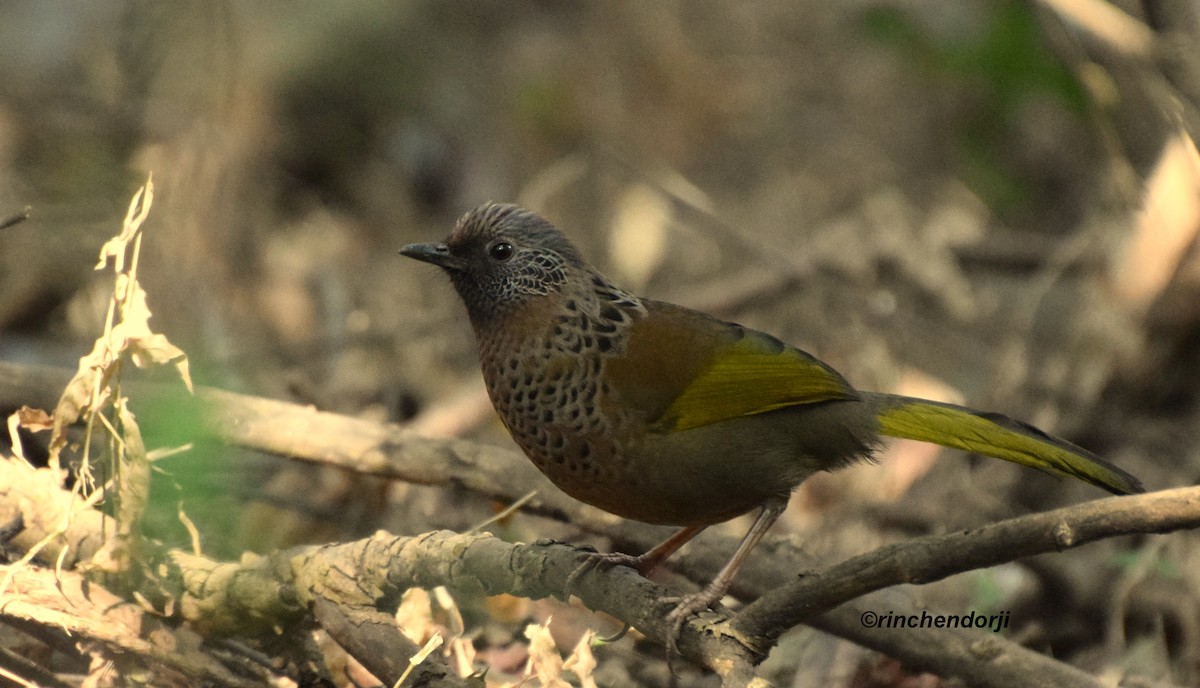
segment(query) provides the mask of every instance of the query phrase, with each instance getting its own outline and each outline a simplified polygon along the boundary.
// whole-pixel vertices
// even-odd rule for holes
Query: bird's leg
[[[701,525],[682,528],[667,539],[640,555],[636,556],[618,552],[604,553],[589,553],[588,558],[569,575],[565,585],[564,599],[569,599],[574,583],[580,576],[600,565],[620,565],[632,568],[645,578],[682,546],[699,534],[706,526]],[[604,643],[616,642],[631,628],[627,622],[621,630],[612,636],[599,638]]]
[[[570,591],[579,577],[599,565],[618,565],[632,568],[645,578],[670,556],[704,529],[707,526],[689,526],[679,530],[670,537],[644,553],[636,556],[618,552],[604,553],[589,553],[586,560],[569,575],[566,584],[566,597],[570,596]]]
[[[761,511],[735,552],[713,580],[701,592],[681,598],[678,605],[666,617],[670,630],[667,638],[668,656],[678,655],[676,643],[684,622],[690,615],[711,607],[722,599],[731,585],[737,571],[747,556],[787,507],[787,499],[779,496],[764,503]]]
[[[700,526],[689,526],[681,529],[668,538],[639,556],[631,556],[619,553],[612,553],[605,555],[599,555],[607,562],[629,566],[639,572],[645,578],[655,570],[668,558],[707,527],[701,524]]]

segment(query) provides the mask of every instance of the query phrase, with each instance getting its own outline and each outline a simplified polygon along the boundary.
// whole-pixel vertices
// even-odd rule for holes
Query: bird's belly
[[[771,497],[785,496],[812,473],[840,465],[810,448],[801,428],[801,413],[787,409],[724,421],[684,431],[667,434],[650,433],[622,441],[620,450],[600,441],[590,449],[587,463],[564,461],[550,453],[527,450],[534,462],[554,483],[574,498],[625,518],[658,524],[699,525],[724,521],[756,508]],[[577,459],[578,451],[567,452]]]
[[[785,496],[816,471],[829,471],[869,455],[877,437],[856,420],[860,410],[851,401],[844,405],[796,407],[733,419],[678,432],[654,433],[624,439],[619,450],[606,443],[589,455],[589,463],[566,468],[550,456],[534,460],[546,475],[567,494],[618,516],[657,524],[682,526],[716,524],[755,508],[773,497]]]

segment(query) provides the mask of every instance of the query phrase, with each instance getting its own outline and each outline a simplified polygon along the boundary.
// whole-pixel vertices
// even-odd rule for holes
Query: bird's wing
[[[676,306],[646,300],[647,315],[633,322],[624,354],[608,361],[606,373],[621,400],[641,412],[652,429],[659,432],[674,432],[790,406],[857,397],[856,391],[833,369],[802,350],[786,345],[770,335],[714,319],[701,313]]]

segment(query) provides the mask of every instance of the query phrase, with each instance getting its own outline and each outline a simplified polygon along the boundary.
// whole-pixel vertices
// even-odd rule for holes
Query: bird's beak
[[[461,269],[460,260],[451,254],[446,243],[417,243],[405,246],[398,252],[402,255],[450,270]]]

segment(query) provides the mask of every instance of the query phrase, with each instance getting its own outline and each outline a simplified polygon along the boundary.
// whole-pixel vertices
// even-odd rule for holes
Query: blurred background
[[[0,359],[72,367],[102,329],[112,276],[92,271],[101,244],[118,230],[130,197],[152,172],[156,189],[139,268],[157,329],[188,353],[196,382],[411,425],[423,432],[508,443],[485,398],[466,315],[443,275],[395,253],[405,243],[444,238],[460,214],[486,201],[517,201],[551,218],[602,271],[633,292],[694,307],[768,331],[823,358],[859,387],[934,397],[1002,411],[1082,443],[1138,475],[1152,489],[1191,484],[1198,476],[1200,337],[1196,124],[1200,11],[1193,3],[975,0],[572,2],[155,2],[57,3],[5,0],[0,15],[0,218],[30,208],[30,219],[0,231]],[[385,527],[397,533],[468,527],[497,508],[466,493],[399,485],[247,455],[204,442],[165,463],[159,538],[187,542],[174,510],[183,499],[212,556],[354,537]],[[1096,490],[993,462],[939,461],[931,448],[898,444],[878,464],[813,479],[802,488],[784,523],[832,559],[908,534],[945,530],[1100,496]],[[1186,608],[1146,602],[1141,617],[1159,675],[1197,679],[1198,578],[1177,572],[1170,581]],[[1104,582],[1122,574],[1105,547],[1096,547],[1095,589],[1039,626],[1039,640],[1063,656],[1097,647]],[[1005,609],[1046,607],[1056,562],[981,575],[959,585],[969,603],[984,589]],[[183,443],[196,426],[165,406],[141,410],[145,432],[163,444]],[[499,528],[513,538],[585,538],[567,526],[517,519]],[[1154,553],[1189,571],[1195,546],[1155,544]]]

